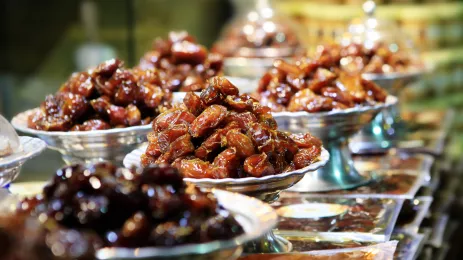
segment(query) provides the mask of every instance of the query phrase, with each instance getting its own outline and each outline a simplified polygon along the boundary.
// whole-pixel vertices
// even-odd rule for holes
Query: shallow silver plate
[[[19,138],[20,144],[20,148],[16,149],[14,153],[8,156],[0,158],[0,187],[4,186],[12,181],[19,175],[22,164],[26,161],[36,156],[42,152],[47,146],[45,142],[40,139],[24,136],[20,136]]]
[[[151,129],[151,124],[124,128],[118,128],[106,130],[85,131],[77,132],[44,131],[28,128],[27,123],[27,118],[39,108],[26,111],[19,114],[12,119],[12,124],[17,130],[28,134],[35,135],[46,142],[51,149],[59,151],[62,155],[64,161],[69,164],[79,162],[88,163],[98,161],[106,160],[120,163],[125,155],[139,145],[147,140],[146,135]]]
[[[323,147],[318,161],[304,168],[294,171],[274,175],[266,176],[258,178],[254,177],[239,178],[235,179],[233,178],[215,179],[205,178],[201,179],[187,178],[183,180],[204,188],[217,188],[239,193],[241,193],[258,198],[265,201],[272,201],[277,199],[279,192],[292,186],[300,180],[301,180],[306,173],[312,172],[324,166],[329,159],[330,155]],[[124,166],[128,168],[134,166],[140,167],[140,157],[146,150],[147,145],[144,145],[128,154],[123,161]]]
[[[278,218],[277,214],[269,205],[264,203],[259,200],[242,195],[221,190],[213,189],[212,191],[221,205],[234,214],[239,223],[243,226],[245,233],[230,240],[216,241],[200,244],[185,245],[172,247],[152,247],[132,249],[124,248],[107,248],[97,251],[97,259],[211,259],[237,259],[241,253],[241,245],[259,238],[276,226]]]

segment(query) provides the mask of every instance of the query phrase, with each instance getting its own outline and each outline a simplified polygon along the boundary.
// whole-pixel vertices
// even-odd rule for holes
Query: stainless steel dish
[[[11,182],[19,175],[21,167],[24,163],[26,161],[36,156],[42,152],[47,146],[45,142],[40,139],[24,136],[20,136],[19,139],[20,144],[19,148],[14,151],[14,153],[8,156],[0,158],[0,187],[3,187]]]
[[[27,127],[27,118],[39,108],[37,108],[20,113],[12,119],[12,125],[19,131],[36,136],[45,141],[51,149],[59,151],[62,155],[63,160],[68,164],[80,162],[87,163],[98,161],[111,161],[120,164],[126,154],[136,148],[140,144],[147,140],[146,135],[151,129],[151,124],[147,125],[129,127],[125,128],[118,128],[105,130],[74,132],[56,132],[36,130]]]
[[[302,179],[305,174],[316,170],[324,166],[328,161],[330,156],[327,150],[323,148],[319,160],[307,167],[294,171],[274,175],[266,176],[258,178],[254,177],[250,177],[234,179],[235,178],[215,179],[205,178],[201,179],[187,178],[184,179],[185,181],[196,185],[203,188],[216,188],[239,193],[254,197],[267,202],[271,202],[277,200],[281,191],[289,188]],[[146,150],[146,144],[128,154],[124,159],[123,163],[126,168],[134,166],[140,167],[140,157]]]
[[[373,106],[366,106],[334,111],[317,113],[299,112],[276,112],[272,113],[278,124],[279,129],[297,133],[309,132],[322,140],[324,145],[330,154],[330,159],[325,167],[318,170],[313,174],[307,175],[297,184],[291,188],[292,191],[305,192],[313,192],[343,189],[347,189],[366,184],[370,179],[359,174],[355,168],[353,162],[350,152],[347,145],[348,138],[358,132],[361,128],[367,124],[382,110],[391,107],[397,103],[397,98],[389,95],[385,103],[379,103]]]
[[[374,118],[371,123],[365,126],[357,135],[353,137],[350,147],[353,152],[359,154],[383,152],[393,147],[396,147],[399,140],[403,134],[404,128],[403,123],[400,119],[400,113],[399,104],[386,108]],[[390,95],[399,96],[402,90],[408,85],[418,80],[424,75],[425,71],[413,71],[408,73],[369,74],[362,74],[363,78],[374,82],[387,91]]]
[[[234,214],[239,223],[243,226],[245,233],[233,239],[222,241],[215,241],[201,244],[185,245],[173,247],[159,247],[130,249],[126,248],[105,248],[98,251],[96,255],[98,259],[111,259],[138,260],[142,259],[149,260],[177,259],[175,260],[185,259],[194,260],[205,259],[209,260],[236,259],[242,254],[242,245],[257,239],[269,232],[276,226],[278,219],[276,212],[267,204],[259,200],[242,195],[221,190],[213,189],[212,191],[221,205]]]

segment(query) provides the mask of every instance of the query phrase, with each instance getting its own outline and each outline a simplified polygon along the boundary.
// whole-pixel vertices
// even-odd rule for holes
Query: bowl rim
[[[428,67],[420,69],[412,70],[404,72],[400,72],[380,73],[362,73],[362,78],[373,81],[386,80],[395,80],[404,79],[422,76],[423,75],[431,72],[434,70],[430,67]]]
[[[39,110],[39,108],[33,108],[20,113],[13,117],[11,123],[15,129],[24,133],[40,136],[61,137],[78,137],[95,136],[114,135],[127,133],[142,132],[146,131],[151,129],[151,124],[127,127],[123,128],[115,128],[104,130],[80,131],[48,131],[32,129],[27,126],[27,117],[33,113]]]
[[[272,116],[276,119],[287,117],[301,117],[316,118],[320,118],[340,116],[345,116],[353,114],[357,114],[380,110],[394,106],[398,103],[398,98],[389,94],[386,99],[386,102],[382,103],[377,103],[372,106],[359,106],[351,108],[333,110],[324,112],[320,112],[312,113],[305,111],[289,112],[291,111],[272,112]]]

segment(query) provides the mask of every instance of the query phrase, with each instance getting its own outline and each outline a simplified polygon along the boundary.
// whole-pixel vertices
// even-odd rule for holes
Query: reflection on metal
[[[378,104],[374,106],[366,106],[320,113],[294,112],[279,112],[273,113],[280,129],[296,133],[300,133],[309,132],[321,139],[324,145],[330,154],[330,160],[323,168],[318,170],[313,174],[306,175],[303,180],[289,190],[301,192],[312,192],[343,189],[347,189],[366,184],[370,178],[360,175],[354,167],[350,152],[347,146],[347,139],[358,132],[363,126],[371,121],[377,113],[383,109],[391,107],[397,103],[397,97],[389,96],[385,103]]]

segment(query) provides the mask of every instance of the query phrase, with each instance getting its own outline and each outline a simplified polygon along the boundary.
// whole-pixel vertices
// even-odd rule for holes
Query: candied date
[[[313,146],[309,148],[300,149],[294,156],[294,165],[296,169],[300,169],[308,166],[317,160],[321,152],[321,148],[317,146]]]
[[[66,83],[64,83],[60,90],[60,92],[70,92],[72,93],[81,95],[87,98],[91,97],[95,92],[96,89],[91,77],[87,72],[81,72],[79,73],[73,73]]]
[[[172,46],[172,59],[174,64],[178,64],[185,63],[193,65],[204,63],[206,59],[207,55],[207,50],[203,46],[193,43],[186,41],[182,41],[180,42],[175,42]]]
[[[211,164],[200,159],[191,159],[189,160],[185,159],[180,161],[179,166],[179,170],[183,175],[184,177],[191,178],[210,178],[212,177],[208,175],[208,170]]]
[[[272,134],[271,130],[267,127],[257,123],[254,123],[249,126],[248,134],[251,138],[254,144],[260,152],[269,153],[275,150],[275,141]]]
[[[310,113],[316,112],[331,111],[334,107],[333,100],[328,97],[319,96],[309,89],[304,89],[304,90],[297,92],[292,98],[288,106],[288,110],[293,112],[300,111],[306,111]]]
[[[184,124],[180,124],[178,125],[174,125],[167,129],[163,131],[157,136],[155,138],[157,139],[156,142],[159,148],[159,151],[164,153],[168,151],[170,144],[178,138],[188,133],[188,126]]]
[[[133,104],[129,104],[126,108],[127,120],[127,122],[129,126],[133,126],[140,125],[141,123],[141,113],[138,108],[134,105]]]
[[[244,130],[248,129],[248,127],[254,123],[258,122],[257,118],[256,117],[253,113],[249,112],[244,112],[246,113],[233,113],[229,114],[225,120],[227,123],[236,122],[240,128]]]
[[[339,79],[336,83],[337,87],[343,91],[346,91],[353,99],[356,103],[361,103],[365,101],[366,97],[366,93],[363,87],[361,75],[350,75],[346,73],[341,73]]]
[[[269,161],[266,154],[262,153],[263,154],[255,154],[246,158],[244,162],[244,170],[249,174],[254,177],[260,177],[269,175],[273,175],[276,173],[274,168],[273,166]]]
[[[219,90],[219,89],[210,84],[204,89],[206,90],[202,91],[200,96],[203,101],[205,104],[206,105],[217,104],[221,103],[221,102],[224,98],[222,94]]]
[[[185,96],[184,100],[183,101],[185,105],[186,105],[188,109],[193,115],[198,116],[204,109],[204,104],[201,98],[194,93],[192,92],[188,92]]]
[[[171,111],[167,111],[159,115],[153,122],[153,130],[157,132],[162,131],[174,125],[183,124],[190,125],[196,118],[194,115],[187,111],[178,110],[175,110]]]
[[[224,120],[227,115],[227,108],[223,106],[219,105],[212,105],[207,108],[191,123],[190,128],[190,132],[193,137],[199,137],[205,135],[209,129],[211,129],[215,127]]]
[[[215,76],[217,77],[213,77],[208,80],[208,83],[218,89],[223,95],[228,96],[226,95],[235,96],[239,94],[239,91],[237,87],[232,84],[229,80],[223,77],[221,77]]]
[[[219,179],[224,178],[233,177],[240,162],[240,158],[238,157],[237,152],[235,148],[228,148],[217,155],[213,162],[211,166],[212,166],[210,175],[214,178]]]
[[[322,146],[322,144],[320,140],[309,133],[304,133],[306,134],[291,134],[290,138],[292,139],[299,148],[309,148],[313,146],[320,147]]]
[[[169,148],[165,154],[167,156],[166,160],[170,163],[176,159],[180,157],[182,157],[194,152],[195,148],[192,142],[191,143],[191,138],[190,134],[186,134],[179,137],[174,141],[170,144]]]
[[[75,125],[72,129],[71,127],[71,131],[83,131],[102,130],[106,130],[111,128],[110,124],[100,119],[92,119],[87,121],[86,121],[81,125]]]
[[[226,140],[228,148],[229,147],[233,147],[236,149],[237,153],[240,157],[245,158],[254,154],[255,154],[255,148],[250,138],[246,135],[242,133],[238,130],[234,129],[229,131],[226,135]]]

